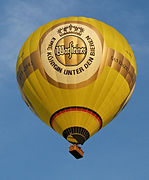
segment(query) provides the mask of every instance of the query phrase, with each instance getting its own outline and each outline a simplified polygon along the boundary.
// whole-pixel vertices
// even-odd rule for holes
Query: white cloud
[[[0,24],[1,31],[0,42],[0,55],[1,53],[0,62],[1,63],[0,70],[0,78],[4,77],[4,72],[8,74],[8,72],[15,72],[15,66],[18,54],[21,47],[24,41],[27,37],[36,27],[38,23],[38,22],[35,21],[37,17],[37,13],[40,18],[41,16],[41,11],[40,9],[36,7],[32,7],[32,6],[24,2],[16,2],[15,4],[11,4],[5,7],[5,11],[3,16],[3,20]]]
[[[5,3],[4,6],[4,13],[2,17],[0,19],[1,19],[0,26],[1,31],[0,38],[0,55],[1,53],[0,62],[1,63],[0,70],[0,79],[5,77],[11,73],[14,73],[18,54],[20,49],[24,42],[31,33],[36,30],[39,26],[48,22],[55,19],[60,18],[63,13],[64,17],[68,11],[65,9],[68,9],[74,5],[72,1],[70,4],[69,0],[56,0],[52,1],[46,0],[44,2],[40,1],[37,1],[37,3],[31,3],[28,1],[17,1],[10,3]],[[5,76],[4,74],[5,71]]]

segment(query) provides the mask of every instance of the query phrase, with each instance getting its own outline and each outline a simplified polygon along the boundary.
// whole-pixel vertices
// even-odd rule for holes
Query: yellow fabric
[[[95,27],[100,31],[108,47],[110,47],[113,49],[114,49],[122,54],[127,58],[129,59],[136,72],[136,64],[133,52],[131,48],[125,38],[116,30],[110,26],[102,22],[95,19],[82,17],[70,17],[66,18],[62,18],[54,21],[52,21],[44,25],[39,28],[34,32],[30,35],[24,44],[19,54],[19,57],[23,54],[23,58],[25,59],[27,57],[33,52],[37,50],[39,41],[42,35],[50,28],[58,23],[64,22],[67,21],[75,21],[79,20],[80,21],[89,23]],[[16,68],[16,72],[17,71],[19,66],[22,62],[22,58],[19,58],[18,60]],[[127,52],[130,52],[132,55],[131,59]],[[113,36],[115,39],[115,41],[113,41]]]
[[[52,85],[46,81],[38,70],[32,73],[26,81],[23,87],[23,92],[32,103],[35,110],[41,119],[49,126],[49,120],[51,115],[56,111],[65,107],[73,106],[77,105],[78,106],[87,107],[97,112],[102,117],[103,123],[103,127],[110,122],[116,113],[119,109],[122,103],[130,92],[129,87],[125,79],[116,71],[108,67],[106,67],[103,72],[95,82],[85,87],[79,89],[75,89],[71,90],[58,88]],[[69,119],[77,119],[72,122],[77,126],[81,125],[82,128],[82,124],[86,118],[83,113],[71,116],[72,112],[66,117],[64,115],[64,119],[69,123],[65,125],[61,123],[60,127],[58,131],[61,135],[64,129],[69,127],[73,124]],[[31,86],[28,81],[32,82]],[[94,133],[89,130],[92,135]],[[77,125],[77,123],[80,118],[80,121]],[[35,90],[35,86],[36,88],[38,91]],[[113,79],[115,80],[113,84]],[[46,92],[42,91],[46,90]],[[90,126],[94,126],[94,124]],[[38,76],[38,81],[37,79]]]
[[[130,92],[129,86],[127,82],[122,75],[115,70],[110,67],[106,66],[103,71],[95,81],[88,85],[84,87],[76,89],[64,89],[56,87],[51,84],[46,80],[44,78],[38,69],[30,74],[30,75],[26,80],[22,89],[24,94],[28,98],[37,114],[43,122],[50,126],[49,121],[52,114],[58,110],[65,107],[74,106],[78,106],[87,107],[97,112],[102,118],[103,123],[103,127],[109,123],[118,111],[120,109],[121,105],[129,94]],[[77,20],[89,23],[95,27],[100,31],[108,47],[109,47],[119,52],[129,60],[131,64],[134,68],[136,73],[136,66],[134,56],[131,48],[123,36],[117,31],[113,28],[101,22],[94,19],[87,18],[81,17],[72,17],[68,18],[62,18],[58,20],[50,22],[47,24],[42,26],[37,30],[31,34],[24,44],[20,51],[17,63],[16,70],[18,73],[18,69],[24,59],[37,50],[39,41],[41,37],[49,28],[58,23],[71,20],[72,22]],[[91,136],[98,131],[99,124],[96,118],[83,112],[68,112],[67,114],[63,114],[58,117],[53,123],[54,128],[58,133],[62,135],[63,130],[72,126],[78,126],[83,127],[88,130]],[[113,36],[116,39],[113,42]],[[131,53],[132,57],[128,54]]]

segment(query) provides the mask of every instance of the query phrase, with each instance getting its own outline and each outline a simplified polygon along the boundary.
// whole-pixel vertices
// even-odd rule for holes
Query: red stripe
[[[99,124],[99,130],[101,127],[101,120],[96,114],[91,111],[87,110],[89,109],[77,108],[68,108],[70,109],[66,109],[61,111],[54,115],[52,119],[51,120],[51,124],[53,129],[54,129],[53,126],[53,122],[56,117],[63,113],[71,111],[81,111],[86,112],[90,114],[96,118],[98,120]]]

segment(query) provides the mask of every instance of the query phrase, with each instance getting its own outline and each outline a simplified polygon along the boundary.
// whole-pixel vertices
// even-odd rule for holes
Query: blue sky
[[[148,85],[149,73],[149,39],[148,35],[149,23],[149,2],[145,0],[138,1],[122,0],[103,0],[41,0],[34,1],[32,0],[1,0],[0,3],[0,88],[0,112],[1,116],[0,121],[0,180],[57,180],[61,179],[80,180],[93,180],[97,179],[108,180],[149,180],[149,118],[148,111],[149,101]],[[82,160],[75,160],[68,152],[69,143],[67,142],[38,119],[26,106],[21,97],[17,86],[15,68],[17,57],[20,49],[23,43],[30,34],[40,26],[52,20],[70,16],[82,16],[94,18],[104,22],[112,26],[125,36],[132,48],[135,54],[138,72],[136,87],[131,99],[126,108],[108,125],[97,134],[87,141],[84,146],[85,156]]]

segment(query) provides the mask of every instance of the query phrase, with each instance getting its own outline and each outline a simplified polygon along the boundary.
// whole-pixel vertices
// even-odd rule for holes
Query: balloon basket
[[[77,159],[78,159],[82,158],[84,153],[81,148],[82,147],[80,147],[76,144],[72,145],[70,145],[69,150],[70,153]]]

